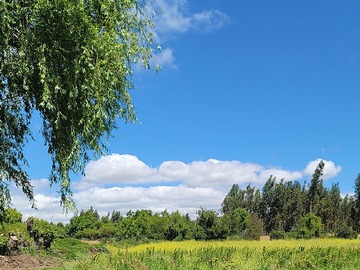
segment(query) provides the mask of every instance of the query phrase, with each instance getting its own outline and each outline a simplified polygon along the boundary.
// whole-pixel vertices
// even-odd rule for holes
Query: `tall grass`
[[[127,251],[121,248],[117,250],[113,248],[113,254],[98,254],[90,258],[81,258],[75,263],[66,265],[58,269],[92,270],[105,269],[135,269],[140,270],[147,269],[160,270],[171,269],[175,270],[202,269],[259,269],[263,270],[280,269],[285,269],[289,270],[296,269],[360,269],[360,241],[353,240],[321,239],[322,240],[286,241],[225,241],[203,242],[188,241],[184,242],[168,242],[149,244],[128,248]]]

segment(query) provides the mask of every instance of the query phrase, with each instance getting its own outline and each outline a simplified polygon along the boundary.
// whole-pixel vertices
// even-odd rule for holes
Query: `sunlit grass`
[[[227,247],[263,249],[265,247],[266,249],[283,248],[297,248],[301,247],[306,248],[322,248],[335,247],[356,248],[360,248],[360,239],[345,239],[326,238],[322,239],[311,239],[307,240],[303,239],[295,240],[283,240],[261,241],[248,241],[244,240],[236,241],[194,241],[196,240],[177,242],[160,242],[143,244],[126,248],[128,252],[140,252],[148,249],[172,251],[177,249],[190,250],[205,248],[214,248]],[[111,248],[112,253],[116,252],[116,248]],[[124,252],[125,248],[120,248]]]

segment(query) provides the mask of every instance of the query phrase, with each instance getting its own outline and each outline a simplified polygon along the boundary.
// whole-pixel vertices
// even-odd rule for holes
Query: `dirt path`
[[[40,269],[46,267],[51,267],[51,266],[55,267],[60,265],[59,260],[58,260],[54,258],[47,258],[35,256],[32,256],[24,254],[19,254],[21,255],[5,256],[0,256],[0,270],[27,269]]]

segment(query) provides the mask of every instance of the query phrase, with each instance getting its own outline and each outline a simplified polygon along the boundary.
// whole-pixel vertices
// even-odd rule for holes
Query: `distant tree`
[[[307,212],[309,213],[313,213],[316,206],[319,202],[319,198],[322,186],[322,182],[321,178],[323,174],[325,163],[321,160],[317,166],[313,175],[312,174],[312,178],[308,192],[306,207]]]
[[[327,207],[329,209],[327,218],[325,223],[326,229],[329,232],[333,232],[340,222],[340,218],[341,212],[340,214],[341,208],[341,197],[339,185],[338,183],[332,185],[330,190],[328,194],[328,200],[329,202]]]
[[[243,208],[245,207],[244,202],[245,192],[241,189],[240,188],[238,184],[233,184],[232,188],[230,190],[224,199],[222,203],[222,211],[224,214],[228,214],[238,208]]]
[[[303,194],[301,190],[301,185],[297,182],[287,182],[286,185],[286,201],[284,207],[283,215],[284,221],[284,228],[283,226],[284,231],[288,232],[292,230],[292,229],[305,212],[303,208],[303,200],[304,202]]]
[[[248,184],[244,192],[244,204],[243,206],[246,210],[247,208],[249,212],[253,212],[254,210],[254,206],[255,192],[256,188],[252,186],[250,185],[252,184]]]
[[[194,222],[190,219],[188,215],[181,215],[178,211],[174,211],[176,212],[171,213],[169,217],[166,221],[165,227],[166,225],[165,238],[167,240],[181,240],[190,239],[194,237],[194,233],[195,229]]]
[[[82,173],[91,153],[98,155],[106,151],[107,140],[116,125],[116,119],[121,118],[128,122],[136,121],[134,109],[128,90],[132,88],[132,63],[139,62],[146,68],[150,67],[149,61],[153,54],[154,35],[151,30],[153,25],[152,20],[146,0],[83,0],[75,1],[39,0],[29,1],[11,0],[7,1],[1,0],[0,5],[0,194],[0,208],[11,199],[6,182],[12,181],[24,192],[31,202],[34,202],[33,188],[24,167],[28,163],[24,154],[24,147],[31,134],[30,123],[33,113],[37,111],[43,121],[41,132],[44,138],[52,164],[49,179],[52,184],[59,182],[61,202],[66,206],[71,206],[70,172]]]
[[[67,225],[68,231],[70,236],[81,238],[82,237],[86,237],[91,234],[91,238],[94,238],[95,233],[93,231],[99,228],[100,224],[100,218],[98,212],[91,207],[91,208],[86,211],[82,210],[81,210],[79,215],[77,217],[77,215],[71,218],[69,224]],[[87,230],[85,235],[83,235],[83,231],[84,231]]]
[[[110,220],[115,223],[120,222],[122,218],[120,211],[117,211],[113,210],[113,212],[112,212]]]
[[[267,234],[273,230],[277,230],[280,219],[280,214],[278,200],[278,195],[276,192],[276,177],[270,176],[264,185],[262,189],[262,197],[260,209],[260,216],[264,223],[264,229]]]
[[[222,218],[222,224],[227,227],[228,234],[231,235],[236,235],[241,236],[242,234],[249,225],[250,219],[250,215],[248,211],[244,208],[238,208],[233,211],[233,212],[229,214],[225,214]]]
[[[261,202],[262,198],[261,197],[261,193],[259,189],[256,189],[253,202],[253,208],[249,211],[251,212],[258,217],[260,217],[261,210],[260,206],[261,208]]]
[[[355,209],[353,210],[354,214],[353,215],[355,223],[355,227],[358,232],[360,232],[360,174],[358,174],[355,180],[355,192],[354,196],[355,202]]]

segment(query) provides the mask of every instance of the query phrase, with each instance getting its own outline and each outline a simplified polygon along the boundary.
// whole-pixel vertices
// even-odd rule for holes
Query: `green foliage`
[[[0,234],[0,255],[3,255],[7,253],[8,251],[7,244],[8,240],[8,236],[3,234]]]
[[[88,237],[85,235],[90,235],[91,231],[89,230],[97,230],[100,224],[99,220],[100,220],[99,214],[92,207],[86,211],[81,210],[80,214],[77,216],[75,215],[72,219],[71,217],[70,222],[68,226],[67,225],[68,232],[71,237],[81,238],[84,237]],[[83,234],[83,230],[88,230],[84,236]]]
[[[325,163],[321,160],[317,166],[313,175],[311,181],[307,196],[307,200],[306,209],[308,213],[313,213],[318,214],[317,208],[319,204],[319,200],[321,195],[321,191],[323,190],[322,180],[321,178],[323,174]]]
[[[58,223],[53,227],[54,231],[54,237],[56,238],[60,238],[62,239],[68,237],[67,230],[63,223],[60,222]]]
[[[346,238],[353,239],[357,238],[357,233],[352,227],[345,224],[340,224],[342,225],[339,225],[335,232],[335,236],[339,238]]]
[[[224,226],[225,224],[228,226],[229,234],[236,235],[240,235],[247,227],[248,229],[249,223],[250,215],[246,209],[242,208],[237,208],[232,211],[231,214],[224,215],[222,219]]]
[[[210,247],[201,249],[189,250],[177,249],[172,251],[148,249],[141,252],[120,252],[112,255],[104,254],[99,254],[90,258],[82,258],[70,266],[64,266],[55,269],[63,270],[68,269],[81,270],[85,269],[89,270],[106,269],[110,270],[147,269],[157,270],[170,269],[182,270],[195,269],[261,269],[265,270],[276,269],[290,270],[307,269],[359,269],[360,264],[359,253],[359,248],[342,248],[338,247],[322,248],[317,247],[311,248],[297,247],[299,248],[274,248],[261,250],[249,247],[245,248],[227,247]]]
[[[142,0],[80,0],[74,1],[46,0],[24,1],[16,0],[10,1],[0,0],[0,169],[1,181],[13,181],[28,197],[33,202],[33,189],[28,176],[22,167],[27,164],[23,149],[27,139],[31,136],[30,123],[32,112],[36,110],[43,120],[42,131],[52,162],[51,172],[49,179],[52,184],[60,182],[61,201],[67,206],[71,206],[70,172],[83,172],[85,164],[89,159],[89,153],[102,154],[106,149],[107,140],[116,125],[116,118],[122,118],[126,121],[137,121],[129,92],[132,87],[132,65],[138,61],[146,68],[150,67],[149,61],[153,54],[154,34],[150,31],[153,26],[150,7]],[[1,203],[9,202],[9,189],[0,182]]]
[[[225,239],[227,234],[227,229],[222,225],[221,220],[218,216],[216,212],[212,210],[208,210],[201,208],[197,213],[198,216],[196,222],[199,227],[198,227],[196,232],[195,239],[203,239],[208,240],[221,239]]]
[[[13,208],[7,207],[0,215],[0,221],[7,224],[18,223],[22,221],[22,214],[15,209]]]
[[[38,219],[34,217],[30,217],[27,221],[27,223],[30,222],[33,224],[32,231],[39,236],[41,235],[49,239],[54,239],[54,234],[55,230],[53,225],[52,225],[47,221],[42,219]]]
[[[191,221],[188,215],[183,216],[177,211],[172,213],[171,213],[165,221],[165,239],[168,240],[175,240],[179,241],[189,239],[193,239],[193,237],[195,229],[195,225],[193,221]]]
[[[31,243],[33,242],[27,231],[27,229],[26,224],[22,222],[17,222],[19,223],[4,224],[4,225],[0,230],[0,234],[2,234],[6,236],[6,237],[8,236],[10,232],[15,233],[15,234],[23,237],[28,241]]]
[[[80,240],[72,238],[66,238],[64,239],[56,239],[53,244],[52,249],[55,254],[63,254],[65,257],[65,259],[70,259],[72,260],[87,256],[88,255],[93,251],[109,252],[100,244],[96,245],[91,245],[80,241]]]
[[[309,213],[300,219],[298,225],[297,225],[295,230],[298,238],[303,238],[322,237],[324,236],[324,227],[322,223],[321,218],[316,216],[313,214]]]
[[[286,237],[286,233],[283,231],[282,231],[275,230],[271,231],[269,235],[270,239],[270,240],[274,240],[285,239]]]
[[[248,225],[247,227],[242,234],[244,239],[255,240],[260,240],[260,238],[263,234],[263,221],[253,214],[251,216],[250,214]]]

